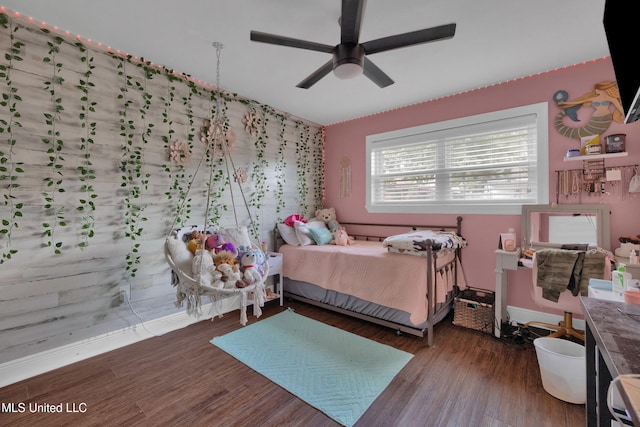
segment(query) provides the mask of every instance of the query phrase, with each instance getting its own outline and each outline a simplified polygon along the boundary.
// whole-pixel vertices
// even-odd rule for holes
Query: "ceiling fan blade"
[[[332,71],[333,69],[333,59],[331,59],[321,67],[315,71],[304,80],[297,85],[298,88],[308,89],[309,88]]]
[[[342,14],[340,19],[341,33],[341,43],[349,43],[358,44],[363,15],[366,3],[366,0],[342,0]]]
[[[364,60],[363,74],[381,88],[387,87],[395,82],[385,73],[371,61],[365,57]]]
[[[303,40],[282,36],[256,31],[250,31],[250,40],[253,41],[284,46],[317,51],[327,53],[332,53],[335,46],[331,46],[319,43]]]
[[[366,42],[361,44],[367,55],[413,45],[448,39],[453,37],[455,33],[456,27],[455,23],[429,28],[382,38]]]

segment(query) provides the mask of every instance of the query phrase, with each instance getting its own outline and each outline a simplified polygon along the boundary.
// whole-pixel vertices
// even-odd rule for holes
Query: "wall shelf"
[[[610,153],[590,155],[584,155],[572,157],[564,157],[564,162],[573,161],[577,161],[590,160],[610,158],[619,157],[624,157],[628,156],[628,152],[620,152],[618,153]]]

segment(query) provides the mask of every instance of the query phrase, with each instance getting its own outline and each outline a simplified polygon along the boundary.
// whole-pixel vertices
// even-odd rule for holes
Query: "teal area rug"
[[[351,426],[357,421],[397,374],[414,355],[322,323],[288,310],[211,340],[212,344],[220,348],[251,368],[345,426]]]

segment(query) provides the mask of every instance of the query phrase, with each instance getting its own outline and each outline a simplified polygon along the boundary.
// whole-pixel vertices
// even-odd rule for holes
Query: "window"
[[[393,213],[485,213],[520,214],[522,204],[548,204],[548,115],[547,102],[368,136],[366,140],[367,170],[367,208],[368,212]]]

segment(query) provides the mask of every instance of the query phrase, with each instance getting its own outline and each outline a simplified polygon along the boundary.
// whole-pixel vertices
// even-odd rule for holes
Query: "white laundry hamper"
[[[586,373],[585,346],[564,339],[543,337],[533,340],[540,369],[543,388],[551,395],[561,400],[571,403],[582,404],[586,403]]]

